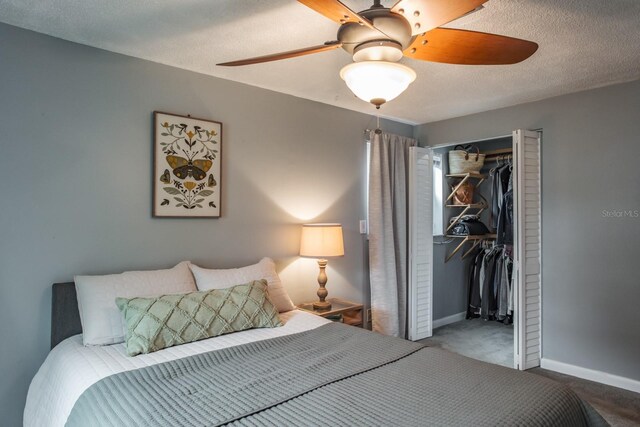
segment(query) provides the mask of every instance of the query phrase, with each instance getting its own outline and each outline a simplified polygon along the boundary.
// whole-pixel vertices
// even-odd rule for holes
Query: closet
[[[541,241],[540,132],[517,130],[509,136],[431,147],[413,147],[410,152],[409,183],[409,304],[408,321],[409,339],[416,340],[430,337],[436,327],[471,318],[478,318],[491,322],[498,322],[513,330],[513,367],[523,370],[538,366],[540,362]],[[458,145],[474,145],[485,155],[484,166],[480,171],[449,171],[448,152]]]

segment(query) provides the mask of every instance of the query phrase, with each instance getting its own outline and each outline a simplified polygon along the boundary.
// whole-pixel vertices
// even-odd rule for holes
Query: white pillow
[[[213,289],[222,289],[255,280],[266,279],[268,283],[268,294],[272,302],[279,312],[286,312],[294,309],[295,307],[283,286],[275,268],[275,264],[273,260],[265,257],[256,264],[240,268],[228,269],[205,269],[190,263],[191,272],[192,270],[199,291],[203,291]]]
[[[137,297],[150,297],[170,294],[191,292],[197,290],[189,265],[189,261],[183,261],[171,269],[151,271],[134,271],[117,274],[98,276],[78,276],[74,278],[83,333],[83,341],[85,346],[92,345],[106,345],[124,342],[124,328],[121,314],[115,302],[116,297],[132,298]]]

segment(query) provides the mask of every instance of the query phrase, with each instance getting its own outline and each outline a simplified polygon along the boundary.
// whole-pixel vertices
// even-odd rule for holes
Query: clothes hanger
[[[500,155],[497,155],[495,161],[496,159],[496,166],[494,167],[490,170],[490,175],[494,173],[498,168],[499,170],[500,164]]]

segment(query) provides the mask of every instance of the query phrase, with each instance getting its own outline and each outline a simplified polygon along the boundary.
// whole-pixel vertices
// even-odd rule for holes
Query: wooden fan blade
[[[470,12],[486,3],[489,0],[458,0],[454,1],[448,0],[400,0],[393,6],[391,11],[403,15],[410,23],[414,35],[422,33],[443,25],[456,19]]]
[[[404,55],[410,58],[428,61],[453,64],[474,65],[495,65],[514,64],[529,58],[538,49],[538,45],[534,42],[493,34],[456,29],[442,28],[436,28],[416,38],[412,45],[404,51]]]
[[[338,0],[297,0],[301,3],[330,19],[337,23],[342,24],[350,22],[359,23],[372,29],[376,29],[371,22],[349,8]]]
[[[273,54],[258,57],[235,61],[217,64],[219,66],[239,66],[255,64],[280,60],[327,51],[336,49],[341,47],[343,43],[336,41],[324,43],[326,44],[311,47]]]

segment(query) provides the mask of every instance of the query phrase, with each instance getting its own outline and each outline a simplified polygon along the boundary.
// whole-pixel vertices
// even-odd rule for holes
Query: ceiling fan
[[[242,66],[280,60],[342,48],[353,56],[354,63],[348,65],[341,70],[340,75],[356,96],[378,107],[401,94],[416,77],[415,72],[410,68],[397,62],[404,56],[412,59],[452,64],[475,65],[502,65],[519,63],[532,55],[539,46],[533,42],[494,34],[439,27],[482,8],[488,0],[400,0],[390,8],[382,6],[380,0],[375,0],[370,8],[356,13],[338,0],[297,0],[301,3],[330,19],[340,24],[337,35],[337,40],[306,48],[218,64],[220,66]]]

